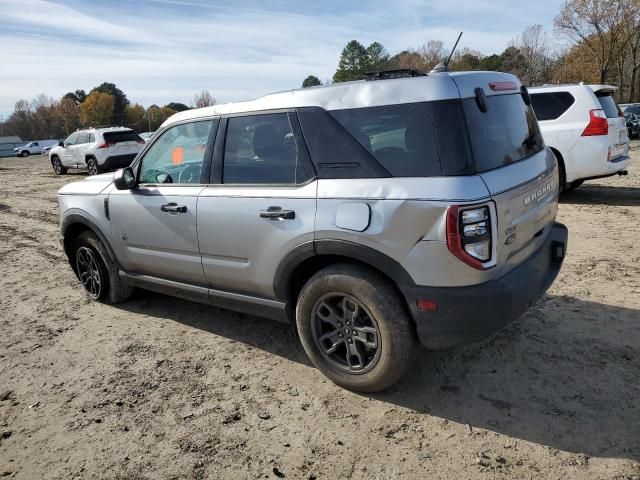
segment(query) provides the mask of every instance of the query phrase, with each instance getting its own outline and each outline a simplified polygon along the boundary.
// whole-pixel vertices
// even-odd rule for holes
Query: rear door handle
[[[266,218],[272,220],[288,220],[295,219],[295,210],[284,210],[278,206],[271,206],[264,210],[260,210],[259,214],[261,218]]]
[[[187,207],[183,205],[176,205],[178,204],[172,202],[161,206],[161,211],[166,212],[184,213],[187,211]]]

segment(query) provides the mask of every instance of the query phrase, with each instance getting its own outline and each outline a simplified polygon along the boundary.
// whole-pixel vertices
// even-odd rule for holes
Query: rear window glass
[[[487,111],[482,113],[475,98],[464,99],[463,103],[477,172],[487,171],[519,161],[540,151],[544,145],[533,109],[525,104],[520,94],[486,96]]]
[[[117,132],[107,132],[103,133],[104,139],[110,143],[115,143],[131,141],[143,141],[134,131],[119,131]]]
[[[554,120],[558,118],[562,115],[574,104],[575,100],[573,96],[568,92],[550,92],[546,93],[537,93],[531,94],[532,103],[537,119],[543,121],[550,120]]]
[[[428,103],[415,103],[375,107],[331,111],[330,114],[394,177],[422,176],[438,176],[442,174]]]
[[[600,104],[605,113],[608,118],[614,118],[618,117],[620,112],[616,103],[614,99],[611,94],[596,94]]]

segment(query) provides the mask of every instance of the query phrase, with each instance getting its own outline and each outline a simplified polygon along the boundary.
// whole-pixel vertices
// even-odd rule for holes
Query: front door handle
[[[161,206],[161,211],[166,212],[184,213],[187,211],[187,207],[183,205],[176,205],[178,204],[172,202]]]
[[[260,210],[259,214],[261,218],[266,218],[272,220],[288,220],[295,219],[295,210],[284,210],[278,206],[272,206],[264,210]]]

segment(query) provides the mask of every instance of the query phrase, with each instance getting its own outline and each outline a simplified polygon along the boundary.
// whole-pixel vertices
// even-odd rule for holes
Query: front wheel
[[[24,157],[28,157],[30,154],[30,152],[25,150],[26,151],[22,151],[21,156]]]
[[[66,174],[67,170],[62,164],[60,160],[57,156],[54,156],[51,161],[53,170],[56,175],[61,175]]]
[[[105,247],[95,233],[88,230],[81,233],[76,240],[75,256],[74,260],[76,274],[82,285],[87,295],[90,299],[107,303],[118,303],[126,300],[131,297],[132,289],[120,278],[117,266],[110,257]]]
[[[296,308],[296,324],[303,347],[313,364],[325,375],[335,383],[350,390],[365,392],[376,392],[389,387],[398,381],[411,366],[417,345],[415,333],[405,307],[398,294],[383,277],[372,271],[355,265],[342,264],[325,268],[310,278],[301,291]]]

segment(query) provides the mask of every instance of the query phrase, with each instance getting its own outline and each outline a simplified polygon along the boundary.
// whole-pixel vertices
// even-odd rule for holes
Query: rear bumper
[[[100,166],[102,170],[114,170],[130,166],[130,165],[135,158],[137,154],[127,154],[125,155],[120,155],[107,157],[104,161]]]
[[[448,348],[473,342],[496,332],[518,318],[542,296],[554,281],[560,269],[566,250],[568,234],[567,228],[559,223],[554,223],[544,244],[530,257],[523,263],[501,278],[477,285],[461,287],[426,287],[414,286],[401,288],[415,322],[419,338],[426,347],[436,349]],[[437,311],[419,311],[415,303],[420,299],[433,300],[437,302]]]

